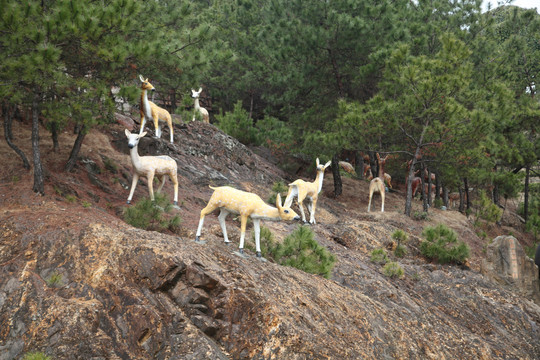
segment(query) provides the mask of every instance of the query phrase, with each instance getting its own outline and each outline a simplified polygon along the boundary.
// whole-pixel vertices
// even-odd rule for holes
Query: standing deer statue
[[[128,139],[128,145],[130,149],[130,154],[134,170],[133,178],[130,193],[127,202],[130,205],[139,177],[143,176],[147,178],[150,197],[153,202],[154,200],[153,183],[154,176],[157,176],[160,182],[158,192],[160,192],[164,184],[166,175],[169,176],[174,185],[174,205],[178,205],[178,191],[177,168],[177,164],[175,160],[168,156],[146,156],[140,157],[138,153],[138,144],[140,139],[146,135],[146,131],[139,135],[130,133],[129,130],[125,129],[125,134]]]
[[[166,121],[170,131],[170,142],[173,143],[173,132],[172,119],[170,113],[166,110],[158,106],[154,103],[148,100],[147,91],[155,91],[154,86],[146,79],[144,79],[140,74],[141,88],[142,91],[141,96],[140,107],[141,123],[139,136],[144,130],[147,120],[153,121],[154,123],[156,137],[161,138],[162,133],[160,123],[159,125],[159,120]]]
[[[277,195],[275,208],[264,202],[258,195],[251,193],[235,189],[227,186],[221,187],[209,187],[214,191],[206,207],[201,210],[199,223],[195,241],[200,241],[200,238],[205,216],[217,209],[221,209],[218,218],[222,231],[225,243],[230,243],[227,233],[225,219],[231,213],[240,215],[241,223],[241,234],[239,248],[239,252],[243,254],[245,235],[248,216],[252,219],[255,233],[256,253],[257,257],[261,258],[260,237],[260,220],[269,220],[273,221],[288,220],[299,220],[300,218],[290,207],[282,206],[281,201],[281,195]]]
[[[327,167],[331,165],[331,161],[329,161],[324,165],[320,164],[318,157],[316,160],[316,168],[317,174],[314,182],[309,182],[299,179],[288,185],[289,187],[288,193],[285,200],[284,207],[290,207],[295,197],[296,197],[302,217],[303,222],[307,223],[303,206],[303,202],[307,197],[308,201],[307,206],[310,213],[310,224],[316,224],[315,217],[315,213],[318,196],[322,188],[324,176],[324,172]]]
[[[381,159],[378,153],[376,154],[379,166],[379,176],[371,180],[369,187],[369,200],[368,207],[367,211],[370,212],[371,203],[372,199],[374,193],[379,193],[381,197],[381,212],[384,212],[385,192],[385,187],[384,166],[386,161],[389,155]]]
[[[203,88],[199,88],[198,92],[193,89],[191,89],[192,93],[192,98],[194,98],[194,110],[202,115],[203,122],[208,123],[209,123],[209,115],[208,110],[200,106],[199,102],[199,98]],[[195,121],[195,112],[192,121]]]

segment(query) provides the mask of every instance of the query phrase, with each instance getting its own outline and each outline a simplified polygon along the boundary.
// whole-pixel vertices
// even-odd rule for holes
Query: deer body
[[[147,91],[155,91],[155,88],[145,79],[140,75],[142,93],[141,94],[140,108],[141,122],[140,131],[139,136],[144,130],[147,120],[155,122],[154,123],[156,137],[161,138],[162,131],[161,130],[161,126],[159,122],[161,120],[166,122],[170,130],[170,142],[173,143],[173,132],[172,119],[170,113],[166,110],[160,107],[148,100]]]
[[[328,161],[324,166],[319,163],[319,158],[316,159],[317,173],[316,178],[314,182],[309,182],[299,179],[290,184],[287,196],[285,200],[284,206],[289,207],[291,206],[294,199],[296,196],[303,222],[307,223],[303,206],[303,201],[307,198],[311,200],[308,204],[308,209],[310,212],[310,224],[316,224],[314,213],[315,213],[318,196],[322,188],[324,176],[324,172],[327,167],[331,165],[331,161]]]
[[[379,176],[371,180],[369,187],[369,200],[368,207],[367,211],[370,212],[371,203],[372,199],[374,193],[380,193],[381,199],[381,212],[384,212],[385,192],[385,187],[384,166],[388,156],[388,154],[385,158],[381,159],[378,153],[376,154],[379,165]]]
[[[260,220],[269,220],[273,221],[288,220],[298,220],[301,218],[289,207],[281,205],[281,198],[278,193],[276,200],[276,207],[273,207],[264,202],[258,195],[232,188],[227,186],[221,187],[209,187],[214,191],[206,207],[201,210],[200,219],[196,235],[197,242],[200,238],[205,216],[217,209],[221,209],[218,218],[223,234],[225,243],[230,243],[227,233],[225,221],[226,217],[231,213],[240,215],[241,223],[241,235],[239,247],[241,253],[243,253],[246,227],[248,216],[252,219],[254,226],[257,257],[261,257],[260,240]]]
[[[191,88],[192,94],[193,99],[194,97],[194,110],[202,115],[203,122],[208,123],[209,123],[209,115],[208,110],[200,106],[199,102],[199,98],[201,91],[202,93],[202,88],[199,88],[198,92],[192,89]],[[193,120],[191,121],[195,121],[195,115],[194,113]]]
[[[125,133],[128,139],[128,145],[130,148],[130,154],[134,170],[133,178],[130,193],[127,201],[128,205],[131,202],[139,177],[143,176],[147,178],[148,182],[149,192],[151,200],[154,201],[153,182],[154,177],[157,176],[160,182],[158,192],[160,192],[165,182],[165,176],[169,176],[174,185],[174,205],[177,205],[178,201],[178,191],[177,168],[177,164],[175,160],[168,156],[139,156],[138,151],[138,145],[139,139],[145,136],[147,132],[143,132],[141,135],[131,134],[126,128]]]

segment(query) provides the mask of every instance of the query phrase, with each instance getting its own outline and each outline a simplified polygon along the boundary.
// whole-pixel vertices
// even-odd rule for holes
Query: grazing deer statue
[[[159,124],[159,120],[166,121],[168,126],[170,130],[170,142],[173,143],[173,132],[172,119],[170,113],[166,110],[158,106],[152,102],[148,100],[147,91],[155,91],[155,89],[151,83],[140,75],[141,87],[142,92],[141,95],[140,109],[141,121],[140,131],[139,135],[141,135],[144,130],[147,119],[154,122],[155,130],[156,137],[161,138],[162,131],[161,130],[161,125]]]
[[[346,161],[339,161],[338,163],[341,168],[346,172],[352,175],[356,175],[356,173],[353,165],[350,163]]]
[[[298,220],[301,218],[289,207],[281,206],[281,195],[277,195],[275,208],[264,202],[258,195],[251,193],[235,189],[227,186],[221,187],[209,187],[214,191],[206,207],[201,210],[199,223],[195,241],[199,241],[200,238],[205,216],[217,209],[221,209],[218,218],[223,234],[225,243],[230,243],[227,233],[225,220],[229,213],[239,214],[241,219],[241,234],[239,248],[239,252],[243,254],[244,241],[247,221],[248,217],[252,219],[255,233],[256,253],[256,257],[261,257],[260,238],[260,220],[264,219],[273,221],[288,220]]]
[[[200,106],[199,102],[199,98],[201,91],[202,93],[202,88],[199,88],[198,92],[193,89],[191,89],[192,93],[192,98],[194,98],[194,110],[199,112],[202,116],[203,120],[203,122],[208,123],[209,123],[209,115],[208,110]],[[193,121],[195,121],[195,112],[193,118],[192,122]]]
[[[308,202],[307,206],[310,213],[310,224],[316,224],[314,213],[315,213],[318,196],[322,188],[324,176],[324,172],[327,167],[331,165],[331,161],[329,161],[324,165],[320,164],[318,157],[316,160],[316,168],[317,174],[314,182],[309,182],[299,179],[288,185],[289,187],[288,193],[285,200],[284,207],[290,207],[295,197],[296,197],[302,217],[303,222],[307,223],[303,207],[303,201],[308,197]]]
[[[368,207],[367,211],[370,212],[371,203],[372,199],[374,193],[380,193],[381,199],[381,212],[384,212],[385,192],[384,166],[387,159],[388,155],[381,159],[378,153],[376,154],[379,166],[379,176],[371,180],[369,187],[369,200]]]
[[[157,191],[160,192],[164,184],[166,175],[169,176],[174,185],[174,205],[178,205],[178,191],[177,168],[177,164],[175,160],[168,156],[146,156],[140,157],[138,153],[138,144],[140,139],[146,135],[146,131],[139,135],[130,133],[129,130],[125,129],[125,133],[128,140],[128,145],[130,149],[130,153],[134,171],[130,193],[127,202],[130,205],[139,177],[143,176],[147,178],[150,197],[153,202],[154,200],[153,183],[154,176],[157,176],[161,183]]]

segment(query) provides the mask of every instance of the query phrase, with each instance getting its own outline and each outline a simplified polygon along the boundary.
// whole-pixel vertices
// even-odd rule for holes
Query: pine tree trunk
[[[437,200],[441,198],[440,194],[441,192],[441,183],[440,178],[438,174],[435,174],[435,200]]]
[[[51,124],[51,135],[53,143],[53,150],[55,153],[58,152],[59,145],[58,138],[58,128],[57,123],[53,121]]]
[[[471,207],[470,195],[469,192],[468,180],[465,176],[464,180],[464,184],[466,200],[466,210],[469,210]]]
[[[459,188],[459,194],[460,200],[459,207],[458,209],[460,213],[464,213],[464,192],[462,188],[460,186]]]
[[[410,217],[411,216],[412,204],[412,183],[414,176],[416,160],[414,158],[410,165],[408,176],[408,181],[407,179],[406,184],[407,182],[406,191],[405,214],[406,215]]]
[[[426,196],[427,194],[427,201],[428,207],[432,207],[432,184],[431,173],[428,167],[427,169],[427,174],[428,178]]]
[[[334,196],[336,197],[342,194],[342,181],[341,176],[339,170],[339,159],[337,154],[335,154],[332,159],[331,167],[332,169],[334,184]]]
[[[530,165],[526,165],[526,173],[524,191],[524,219],[526,223],[528,219],[529,199],[529,192],[530,172]]]
[[[2,111],[4,116],[4,135],[7,143],[21,158],[23,162],[23,166],[26,170],[30,170],[30,165],[27,158],[22,150],[19,149],[12,141],[13,137],[12,132],[12,122],[13,118],[9,108],[5,103],[2,107]]]
[[[447,187],[445,186],[443,186],[443,203],[446,208],[449,209],[449,205],[448,202],[449,198],[448,196],[449,192]]]
[[[34,169],[34,178],[33,191],[42,195],[44,195],[44,177],[42,165],[40,156],[39,141],[39,120],[38,95],[34,95],[34,98],[32,104],[32,133],[31,137],[32,141],[33,161]]]
[[[427,213],[429,209],[429,205],[428,200],[430,193],[429,189],[426,189],[426,185],[424,176],[423,176],[427,169],[426,168],[424,163],[422,161],[421,172],[421,187],[423,198],[422,196],[423,206],[423,211]]]
[[[363,159],[360,155],[359,151],[355,151],[354,154],[354,160],[356,176],[361,179],[363,177],[364,169],[364,164]]]
[[[65,166],[65,171],[70,172],[73,170],[76,163],[78,159],[78,154],[81,148],[84,138],[86,134],[86,126],[82,125],[80,126],[79,127],[79,131],[71,152],[70,156]]]

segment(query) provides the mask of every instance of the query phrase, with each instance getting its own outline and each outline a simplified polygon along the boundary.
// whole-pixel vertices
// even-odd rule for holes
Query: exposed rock
[[[486,257],[483,264],[482,273],[488,276],[503,285],[508,285],[527,298],[531,299],[540,305],[540,290],[539,273],[538,268],[533,260],[526,255],[522,247],[515,237],[511,236],[499,236],[492,241],[487,248]]]
[[[121,125],[125,128],[132,132],[135,128],[135,123],[132,118],[129,117],[121,114],[119,113],[115,113],[114,115],[117,122],[117,123]]]

